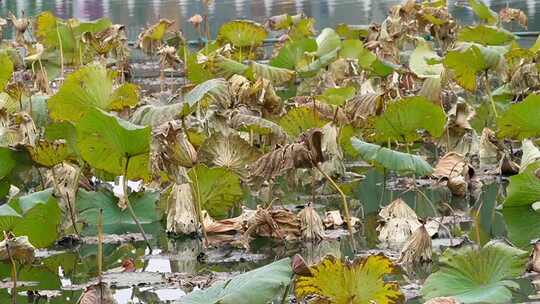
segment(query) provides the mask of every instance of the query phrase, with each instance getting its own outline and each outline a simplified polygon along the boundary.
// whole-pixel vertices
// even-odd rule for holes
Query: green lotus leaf
[[[69,155],[69,151],[68,146],[65,140],[58,139],[60,140],[49,141],[47,140],[40,140],[33,146],[27,147],[33,161],[43,166],[51,168],[63,162]]]
[[[463,50],[457,50],[449,51],[444,58],[443,63],[447,69],[453,72],[453,77],[460,86],[470,91],[475,91],[477,86],[476,78],[478,73],[488,68],[488,66],[479,48],[475,46],[472,46]]]
[[[80,42],[83,33],[88,32],[93,34],[109,28],[112,24],[110,20],[103,18],[90,22],[81,22],[75,19],[65,20],[56,17],[50,12],[46,11],[41,13],[36,17],[34,25],[35,33],[37,40],[49,49],[61,49],[64,55],[64,59],[68,62],[74,62],[80,60],[80,53],[82,46]]]
[[[194,105],[201,101],[205,100],[216,103],[227,104],[230,102],[230,97],[228,89],[228,82],[221,78],[217,78],[206,81],[198,85],[186,94],[185,93],[184,100],[185,104],[191,109]]]
[[[214,71],[213,71],[217,77],[222,77],[227,79],[232,76],[236,74],[242,75],[245,74],[249,67],[246,65],[235,60],[219,55],[215,60]]]
[[[480,248],[469,246],[457,250],[448,249],[444,252],[439,261],[441,265],[439,270],[429,276],[422,289],[423,296],[427,299],[438,297],[452,297],[463,303],[510,303],[512,298],[512,289],[518,289],[520,285],[510,280],[522,274],[525,270],[528,253],[500,242],[491,242]]]
[[[149,173],[149,159],[151,128],[138,126],[98,109],[92,109],[76,124],[77,136],[77,146],[84,160],[95,168],[117,176],[123,175],[126,164],[128,165],[127,170],[127,175],[129,179],[147,178]]]
[[[469,0],[468,2],[472,9],[475,14],[481,19],[489,24],[493,24],[497,22],[498,18],[498,15],[493,11],[481,0]]]
[[[294,292],[297,298],[302,300],[308,297],[316,297],[314,303],[355,304],[368,304],[372,303],[389,304],[396,304],[404,302],[404,297],[401,292],[398,284],[384,281],[386,276],[396,272],[395,267],[388,257],[381,255],[371,255],[366,257],[360,257],[352,262],[345,262],[330,256],[326,257],[319,263],[309,268],[313,276],[297,276],[294,283]]]
[[[306,17],[308,18],[303,18],[295,24],[292,27],[289,31],[288,36],[289,36],[291,40],[299,40],[305,38],[312,37],[314,34],[314,25],[316,21],[314,18]]]
[[[6,52],[0,52],[0,91],[3,91],[6,85],[10,80],[12,76],[14,70],[14,66],[12,61],[10,58],[9,54]]]
[[[321,118],[317,112],[308,107],[300,107],[289,110],[284,116],[280,118],[278,124],[289,136],[293,138],[297,138],[301,134],[310,129],[322,127],[329,122]]]
[[[139,125],[156,127],[168,121],[174,120],[182,114],[184,110],[184,103],[172,103],[174,104],[160,105],[153,105],[151,104],[140,107],[134,112],[130,120],[133,123]]]
[[[496,27],[489,26],[483,25],[478,25],[474,26],[469,26],[465,27],[459,31],[458,35],[458,39],[461,41],[478,43],[484,45],[505,45],[510,43],[515,40],[515,36],[510,32],[500,28]]]
[[[295,70],[300,60],[304,58],[305,54],[309,52],[313,52],[317,51],[317,44],[315,39],[309,38],[305,38],[300,40],[286,42],[284,46],[280,49],[278,55],[270,60],[270,65],[273,66],[286,69]]]
[[[417,176],[428,176],[433,172],[433,168],[420,156],[396,151],[373,144],[362,141],[356,138],[352,138],[351,141],[353,147],[358,151],[360,155],[365,161],[379,165],[389,170],[395,171],[399,173],[414,174]]]
[[[535,173],[540,167],[540,162],[533,162],[526,167],[521,173],[510,177],[510,182],[507,189],[507,196],[503,206],[506,208],[520,206],[527,206],[539,201],[540,201],[540,180]]]
[[[10,231],[19,236],[28,236],[31,244],[39,248],[44,248],[50,246],[57,239],[59,226],[61,221],[61,211],[57,201],[53,194],[52,189],[48,189],[43,191],[33,193],[13,199],[8,203],[0,206],[0,229],[4,231]]]
[[[222,167],[209,168],[203,164],[199,164],[188,171],[188,175],[191,182],[192,192],[202,209],[206,210],[213,218],[225,218],[228,214],[231,208],[241,200],[244,194],[241,185],[239,176],[230,170]]]
[[[72,123],[68,122],[58,122],[49,124],[45,129],[44,138],[49,141],[64,140],[67,144],[68,153],[68,157],[75,156],[79,157],[80,154],[76,147],[77,137],[77,133],[75,127]]]
[[[443,65],[439,63],[433,64],[427,63],[430,61],[439,61],[442,59],[432,49],[428,43],[424,41],[420,41],[416,48],[413,52],[410,57],[409,64],[410,69],[419,77],[440,77],[444,70]]]
[[[119,87],[114,91],[110,97],[109,106],[110,110],[117,110],[119,111],[125,108],[130,108],[136,106],[138,103],[140,98],[139,93],[139,88],[136,84],[126,83]]]
[[[522,156],[520,164],[520,173],[524,171],[528,166],[529,165],[536,162],[540,160],[540,149],[537,148],[532,140],[526,140],[522,141]]]
[[[245,73],[252,74],[254,79],[264,78],[270,81],[274,86],[283,84],[283,83],[291,81],[295,76],[295,71],[287,69],[259,63],[251,60],[249,70]]]
[[[521,139],[538,137],[540,134],[540,121],[538,118],[538,109],[540,109],[540,95],[530,94],[526,99],[519,103],[510,105],[509,109],[498,119],[497,124],[499,128],[499,137],[507,137]]]
[[[363,25],[351,25],[342,23],[337,25],[335,30],[336,32],[341,38],[346,39],[362,39],[367,37],[369,33],[369,29],[367,26]]]
[[[374,118],[374,125],[377,132],[376,136],[377,140],[382,142],[393,141],[412,142],[420,139],[418,132],[420,130],[425,130],[430,133],[433,137],[439,137],[442,135],[446,121],[446,116],[442,108],[426,99],[425,97],[418,96],[406,98],[390,104],[382,115]]]
[[[127,228],[132,227],[136,224],[127,208],[123,209],[119,207],[118,198],[111,192],[107,190],[103,190],[95,192],[79,189],[77,196],[77,202],[76,207],[79,213],[79,219],[88,225],[93,226],[97,226],[97,222],[101,208],[103,211],[103,223],[106,229],[116,229],[120,226],[125,230],[130,230]],[[160,220],[157,210],[157,203],[159,199],[159,192],[143,192],[141,193],[131,193],[129,196],[130,203],[137,218],[141,224],[150,224]]]
[[[16,160],[14,154],[15,152],[10,149],[11,148],[5,147],[1,147],[0,145],[0,163],[2,164],[0,167],[0,179],[4,178],[5,177],[10,174],[13,168],[15,168],[16,164]]]
[[[289,284],[293,274],[291,266],[291,262],[290,258],[286,258],[267,265],[236,276],[228,280],[214,284],[209,288],[205,290],[197,290],[181,298],[180,302],[184,304],[263,304],[270,303],[276,297],[282,294],[285,287]]]
[[[335,50],[328,53],[314,60],[300,63],[297,69],[298,73],[300,77],[307,78],[313,77],[317,75],[322,69],[327,67],[330,64],[337,58],[339,49],[335,49]]]
[[[123,105],[132,106],[139,101],[134,99],[139,96],[135,85],[124,85],[113,92],[113,83],[114,73],[107,70],[103,65],[90,65],[82,68],[69,75],[57,93],[49,99],[48,104],[50,116],[56,120],[66,120],[75,122],[82,118],[88,110],[94,107],[104,110],[110,110],[121,109]]]
[[[357,39],[349,39],[343,41],[339,52],[339,56],[342,58],[354,59],[358,59],[362,57],[363,53],[368,51],[364,48],[363,42]]]
[[[333,29],[329,28],[324,28],[316,39],[317,46],[316,57],[320,57],[329,53],[333,52],[341,47],[341,39],[337,33]]]
[[[341,106],[346,102],[354,97],[356,93],[356,89],[352,85],[347,87],[335,88],[329,88],[324,91],[322,95],[317,96],[317,99],[326,103],[337,106]]]
[[[540,213],[536,212],[529,206],[521,206],[523,207],[505,208],[502,211],[503,216],[507,229],[507,236],[510,241],[517,246],[526,250],[529,249],[531,241],[535,240],[540,238],[540,225],[537,224],[540,222]]]
[[[252,21],[244,20],[233,20],[222,25],[219,30],[217,39],[224,42],[230,42],[236,47],[242,48],[243,47],[256,47],[262,45],[263,41],[267,38],[268,34],[265,28],[261,25]]]

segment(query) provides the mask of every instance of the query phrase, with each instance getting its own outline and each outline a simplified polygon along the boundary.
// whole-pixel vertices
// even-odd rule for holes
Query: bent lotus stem
[[[16,298],[17,294],[17,268],[9,247],[9,237],[5,230],[4,233],[4,238],[6,243],[5,244],[6,249],[12,268],[11,273],[13,286],[12,287],[12,291],[11,296],[12,294],[11,300],[12,304],[16,304],[17,302]]]
[[[59,44],[60,56],[60,61],[61,67],[60,71],[62,79],[64,76],[64,56],[62,42],[59,30],[58,24],[57,23],[56,30],[57,36]]]
[[[351,221],[348,205],[346,196],[344,193],[331,177],[325,172],[322,169],[318,164],[315,164],[315,168],[324,176],[339,193],[342,199],[342,202],[346,220],[347,221],[347,225],[348,231],[351,237],[353,236],[352,222]]]
[[[123,193],[127,207],[128,210],[132,218],[135,222],[139,230],[142,235],[145,242],[150,252],[151,254],[152,252],[152,248],[149,241],[148,240],[143,228],[138,219],[133,209],[129,200],[127,188],[127,182],[128,176],[127,178],[128,167],[130,159],[130,157],[127,157],[126,162],[124,169],[124,174],[122,180],[122,185]]]

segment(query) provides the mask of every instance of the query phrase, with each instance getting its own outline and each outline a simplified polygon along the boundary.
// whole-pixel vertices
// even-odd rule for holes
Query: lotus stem
[[[288,284],[285,289],[283,295],[281,302],[281,304],[286,304],[287,302],[287,297],[289,293],[291,285],[292,284]],[[291,282],[293,278],[291,276]]]
[[[492,95],[491,88],[489,82],[489,76],[487,71],[487,69],[485,73],[486,89],[486,94],[487,94],[491,104],[495,117],[496,118],[498,117],[498,113],[496,107],[495,102]]]
[[[126,157],[126,163],[124,169],[124,174],[122,180],[122,185],[123,193],[127,207],[128,210],[132,218],[135,222],[139,230],[142,235],[145,242],[151,254],[152,252],[152,248],[149,241],[148,240],[143,228],[138,219],[133,209],[129,200],[128,191],[127,192],[128,167],[130,159],[130,157]]]
[[[6,242],[5,245],[6,249],[11,265],[12,269],[11,270],[12,282],[13,284],[12,289],[11,300],[12,304],[16,304],[17,302],[16,295],[17,297],[17,270],[15,262],[11,254],[9,246],[9,237],[5,230],[4,233],[4,238]]]
[[[64,58],[62,42],[59,30],[58,24],[57,23],[56,30],[57,36],[59,44],[60,54],[60,59],[61,69],[60,71],[62,79],[64,76]]]
[[[103,255],[103,209],[101,208],[100,207],[99,212],[97,224],[98,234],[98,247],[97,258],[98,278],[99,282],[101,283],[102,279],[102,275]]]
[[[204,246],[206,247],[208,244],[208,238],[203,219],[202,215],[201,200],[201,196],[199,187],[197,187],[196,200],[195,198],[194,203],[197,215],[199,222],[200,222],[204,240]],[[198,185],[198,178],[196,170],[194,170],[194,179],[195,179],[194,183]]]
[[[315,167],[331,184],[339,193],[342,199],[343,207],[347,223],[347,227],[350,235],[352,239],[353,233],[352,224],[348,205],[346,196],[344,193],[331,177],[325,172],[322,169],[317,163]]]

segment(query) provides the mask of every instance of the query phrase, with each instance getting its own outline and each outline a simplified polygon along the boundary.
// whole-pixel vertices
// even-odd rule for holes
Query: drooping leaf
[[[536,171],[540,168],[540,162],[535,162],[528,165],[524,171],[516,175],[510,177],[510,182],[507,189],[507,196],[504,205],[505,208],[522,206],[527,206],[539,201],[540,201],[540,179],[537,175]]]
[[[445,67],[453,72],[453,77],[460,86],[470,91],[474,91],[476,89],[477,85],[476,79],[479,72],[486,69],[488,66],[479,48],[475,46],[471,46],[465,50],[457,50],[449,51],[444,58],[443,62]]]
[[[497,124],[499,128],[499,137],[508,137],[520,139],[533,138],[540,135],[540,121],[538,118],[537,112],[540,107],[540,95],[532,94],[520,103],[510,105],[509,109],[498,119]]]
[[[302,299],[309,297],[314,297],[314,303],[357,304],[367,304],[371,303],[390,304],[404,303],[404,297],[399,288],[397,283],[385,282],[384,277],[395,272],[395,267],[391,261],[386,257],[382,255],[372,255],[364,258],[358,258],[352,262],[344,262],[331,256],[326,257],[317,265],[310,267],[311,276],[298,276],[295,281],[295,287],[294,291],[297,298]]]
[[[528,166],[529,165],[536,162],[540,160],[540,149],[534,145],[534,142],[528,139],[522,142],[522,150],[523,152],[520,164],[520,173],[524,171]]]
[[[184,109],[184,103],[174,103],[172,104],[160,105],[156,105],[150,104],[139,107],[133,114],[131,118],[131,122],[138,125],[149,126],[155,127],[160,125],[168,121],[173,120],[178,117],[183,113]]]
[[[55,120],[70,121],[76,122],[81,119],[88,110],[94,107],[104,110],[117,110],[121,109],[125,106],[132,106],[138,102],[138,93],[136,87],[131,85],[125,85],[121,87],[116,91],[113,91],[113,85],[114,73],[107,70],[103,65],[90,65],[82,68],[69,75],[57,93],[49,99],[48,104],[50,116]]]
[[[317,46],[316,56],[320,57],[324,55],[328,54],[336,50],[336,49],[340,48],[341,44],[341,39],[337,33],[333,29],[329,28],[324,28],[316,39]]]
[[[232,134],[225,136],[218,133],[215,133],[207,139],[199,151],[201,161],[207,161],[219,167],[227,168],[242,176],[246,176],[247,174],[248,165],[257,160],[261,153],[244,140],[238,134]]]
[[[234,277],[226,281],[217,283],[205,290],[198,290],[191,293],[181,299],[181,303],[188,304],[265,304],[270,302],[277,296],[281,294],[283,289],[289,284],[293,273],[292,271],[290,258],[286,258]]]
[[[425,130],[430,133],[433,137],[438,137],[442,135],[446,119],[445,113],[441,107],[431,102],[423,97],[419,96],[415,97],[406,98],[390,104],[382,115],[374,119],[375,128],[377,132],[376,136],[377,140],[384,142],[393,141],[412,142],[420,138],[418,132],[420,130]]]
[[[263,118],[258,116],[244,114],[238,113],[231,118],[229,122],[231,127],[239,131],[248,132],[252,132],[256,134],[265,135],[272,135],[276,137],[280,140],[285,140],[288,136],[283,128],[279,125],[272,121]]]
[[[288,135],[294,138],[298,137],[301,134],[312,128],[319,128],[325,125],[328,122],[321,118],[318,113],[307,107],[298,107],[288,111],[287,114],[280,118],[278,125],[283,128]]]
[[[295,76],[295,71],[284,68],[277,67],[265,64],[259,63],[255,61],[251,61],[249,69],[247,73],[252,73],[255,79],[262,78],[269,80],[274,85],[280,85],[284,83],[292,80]]]
[[[270,65],[277,67],[282,68],[293,70],[297,67],[299,61],[304,57],[306,52],[315,52],[317,49],[317,44],[315,40],[311,38],[306,38],[300,40],[288,41],[280,50],[277,56],[276,56],[270,60]]]
[[[469,26],[462,29],[460,31],[458,34],[458,39],[461,41],[478,43],[486,46],[491,45],[503,45],[508,44],[515,40],[515,36],[510,32],[498,27],[494,27],[483,25],[478,25],[474,26]]]
[[[125,167],[129,159],[127,171],[128,178],[133,179],[145,178],[148,176],[149,162],[150,140],[151,128],[138,126],[98,109],[92,109],[76,124],[77,136],[77,146],[84,160],[88,162],[91,166],[117,176],[123,175]]]
[[[434,64],[430,64],[427,62],[434,60],[439,61],[442,59],[432,49],[427,42],[421,41],[413,52],[410,57],[409,64],[410,68],[417,76],[422,77],[440,77],[442,72],[444,71],[444,66],[440,63]]]
[[[524,273],[528,253],[500,242],[495,241],[487,244],[481,248],[470,246],[456,250],[452,249],[447,249],[440,258],[441,266],[440,270],[430,275],[426,281],[422,291],[424,298],[429,299],[445,296],[451,296],[463,303],[509,303],[512,298],[512,289],[518,289],[520,285],[510,280]]]
[[[30,194],[13,199],[8,203],[0,206],[0,229],[4,231],[12,231],[15,235],[24,236],[28,236],[31,244],[42,249],[54,243],[58,235],[58,230],[61,219],[61,211],[57,201],[54,197],[51,188],[43,191]]]
[[[498,17],[496,13],[489,8],[482,0],[469,0],[468,2],[472,9],[475,14],[481,19],[489,24],[493,24],[497,22]]]
[[[324,91],[322,95],[317,96],[317,100],[318,99],[332,105],[339,106],[343,105],[346,102],[354,97],[356,93],[356,89],[352,86],[347,87],[335,88],[329,88]]]
[[[225,218],[231,208],[240,201],[244,194],[240,182],[240,178],[233,172],[229,169],[221,167],[209,168],[202,163],[189,170],[188,175],[191,182],[192,192],[196,200],[200,205],[202,209],[207,210],[210,215],[215,218]]]
[[[1,52],[0,55],[0,91],[3,91],[6,85],[12,77],[13,72],[14,70],[14,66],[12,61],[10,58],[9,54],[6,52]]]
[[[217,39],[226,42],[230,42],[235,46],[240,48],[245,47],[256,47],[262,45],[263,41],[267,38],[268,33],[265,28],[261,25],[257,23],[251,21],[245,20],[234,20],[226,23],[221,26],[219,30]]]
[[[228,103],[230,98],[228,88],[228,83],[224,79],[218,78],[206,81],[198,85],[186,94],[184,98],[185,105],[191,109],[195,104],[205,99],[207,99],[209,102]]]
[[[100,209],[103,209],[103,224],[110,227],[117,226],[130,226],[136,224],[127,208],[123,209],[119,208],[118,199],[112,192],[105,190],[95,192],[79,189],[77,196],[77,202],[76,206],[79,213],[79,219],[91,226],[97,226],[97,222]],[[156,210],[156,206],[159,196],[159,192],[144,192],[142,193],[131,193],[129,196],[130,203],[137,218],[141,224],[149,224],[160,220]]]
[[[536,212],[529,206],[521,206],[523,207],[508,208],[504,208],[502,212],[507,229],[508,234],[507,236],[510,241],[517,246],[525,250],[529,249],[531,241],[536,240],[540,237],[540,226],[536,223],[540,222],[540,213]]]
[[[362,141],[356,138],[352,138],[351,141],[353,147],[359,152],[361,157],[366,161],[375,163],[382,166],[387,169],[403,173],[412,173],[418,176],[425,176],[429,175],[433,172],[433,168],[421,157],[417,155],[414,155],[392,150],[373,144]]]

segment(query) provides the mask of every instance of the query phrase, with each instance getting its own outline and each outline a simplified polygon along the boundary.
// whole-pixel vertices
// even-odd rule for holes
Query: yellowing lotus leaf
[[[232,43],[236,47],[253,47],[262,45],[263,41],[267,38],[268,33],[265,28],[261,25],[252,21],[244,20],[234,20],[229,22],[222,25],[218,33],[218,40]]]
[[[312,276],[300,276],[296,278],[294,291],[297,298],[301,300],[310,297],[314,297],[314,300],[309,303],[328,304],[369,304],[373,303],[384,304],[404,303],[404,297],[399,288],[397,283],[389,282],[385,282],[384,277],[394,272],[396,268],[391,261],[386,257],[382,255],[374,255],[362,258],[358,258],[352,262],[343,261],[330,256],[325,258],[317,265],[310,267]]]

